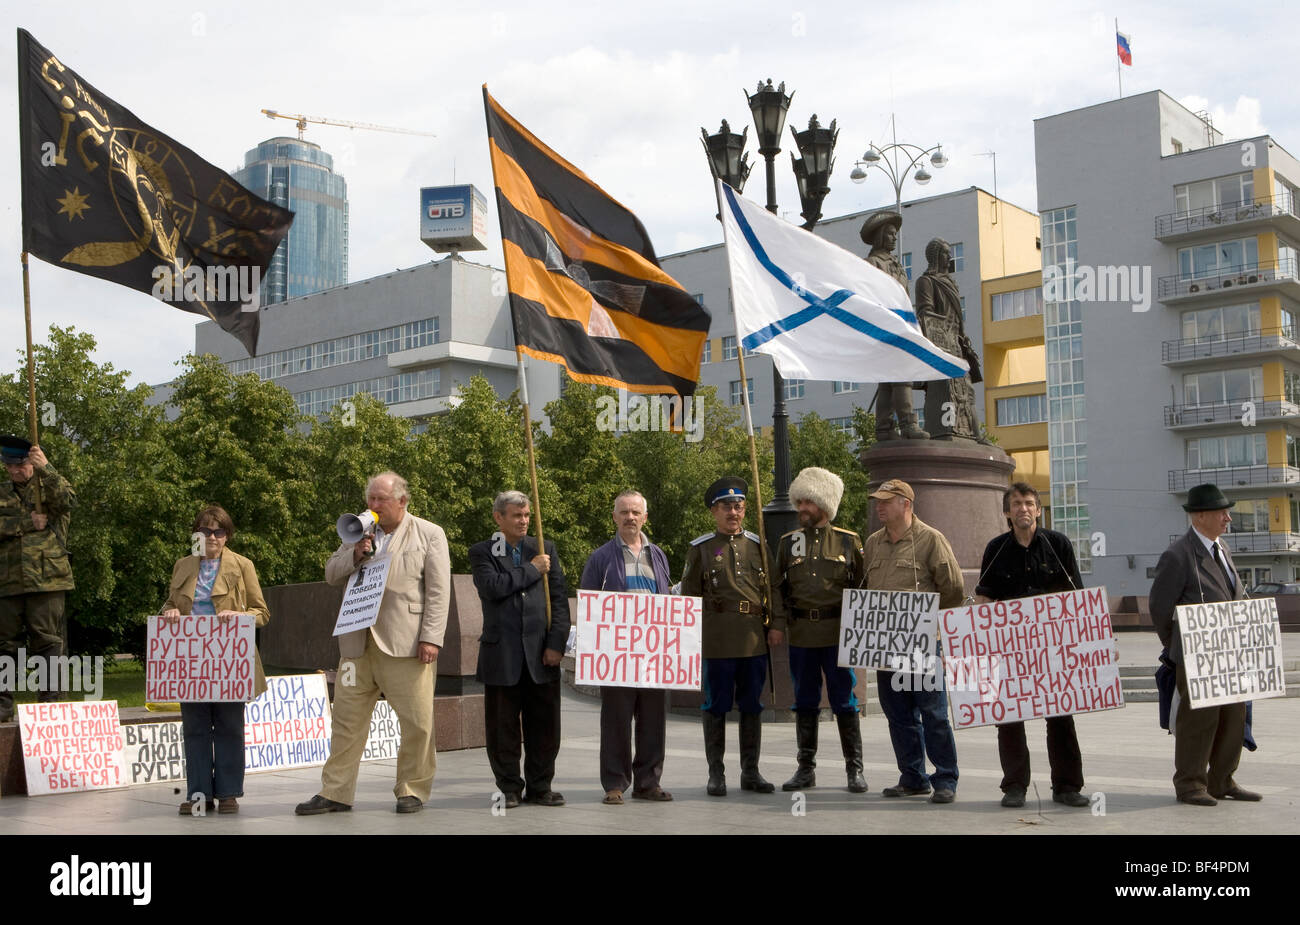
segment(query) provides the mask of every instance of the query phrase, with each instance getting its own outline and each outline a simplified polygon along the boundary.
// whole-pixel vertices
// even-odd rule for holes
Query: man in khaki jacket
[[[430,795],[436,767],[433,703],[437,656],[443,641],[450,601],[451,576],[447,543],[443,528],[406,512],[409,497],[405,480],[391,471],[370,478],[367,488],[367,507],[377,515],[378,529],[355,544],[343,543],[326,564],[326,582],[342,585],[373,554],[389,557],[391,563],[377,621],[372,627],[339,636],[341,660],[335,690],[331,754],[323,769],[321,793],[296,807],[296,814],[307,815],[350,810],[375,702],[381,690],[398,716],[401,728],[395,792],[399,814],[419,812]]]

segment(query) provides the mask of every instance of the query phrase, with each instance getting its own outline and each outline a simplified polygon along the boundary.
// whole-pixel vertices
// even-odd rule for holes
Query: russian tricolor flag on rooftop
[[[1125,65],[1132,66],[1132,59],[1129,36],[1117,31],[1116,35],[1117,41],[1117,53],[1120,61]]]

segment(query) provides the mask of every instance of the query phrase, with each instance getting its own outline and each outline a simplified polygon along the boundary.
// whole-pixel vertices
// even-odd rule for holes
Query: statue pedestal
[[[874,492],[883,482],[893,478],[907,482],[915,492],[914,513],[927,524],[940,531],[949,541],[963,570],[968,593],[972,593],[977,582],[984,549],[990,540],[1009,530],[1002,509],[1002,498],[1015,468],[1014,460],[1000,448],[968,442],[896,439],[878,443],[862,454],[861,459],[871,475],[870,489]],[[873,506],[864,538],[880,528]]]

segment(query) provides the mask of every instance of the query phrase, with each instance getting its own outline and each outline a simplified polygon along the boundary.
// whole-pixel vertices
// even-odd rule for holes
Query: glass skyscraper
[[[345,284],[348,272],[348,207],[345,177],[334,172],[332,156],[310,141],[277,136],[265,141],[245,154],[245,165],[233,174],[237,181],[258,195],[296,213],[289,233],[274,254],[263,283],[262,303],[266,305]]]

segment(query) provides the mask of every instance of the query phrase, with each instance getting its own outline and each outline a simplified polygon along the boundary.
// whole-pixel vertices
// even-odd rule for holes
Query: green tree
[[[607,541],[614,531],[611,517],[614,496],[629,486],[629,474],[619,453],[620,438],[614,430],[610,406],[617,401],[614,389],[570,381],[562,397],[545,407],[551,430],[538,436],[536,446],[538,466],[556,486],[562,505],[556,512],[547,511],[546,534],[555,541],[567,569],[574,574],[570,582],[575,584],[581,568],[593,550]]]
[[[458,390],[456,404],[447,414],[434,419],[418,444],[419,461],[417,466],[429,495],[431,518],[446,530],[454,571],[468,572],[468,547],[491,536],[496,529],[491,512],[494,497],[502,490],[515,489],[531,495],[521,407],[516,394],[505,400],[499,399],[488,380],[477,375]],[[541,469],[538,473],[545,527],[553,514],[563,516],[558,489]]]
[[[218,503],[230,513],[238,531],[232,547],[252,560],[263,585],[320,579],[319,524],[304,522],[302,504],[311,497],[315,474],[308,465],[307,438],[299,425],[305,422],[288,390],[251,373],[236,376],[213,355],[187,357],[168,403],[177,416],[167,424],[167,441],[181,456],[186,494],[195,500],[190,509],[171,512],[173,542],[179,550],[188,549],[193,516],[201,504]]]
[[[334,525],[341,514],[359,512],[364,506],[367,480],[380,472],[391,469],[408,480],[411,513],[429,519],[433,519],[426,474],[420,467],[421,453],[409,419],[390,414],[382,402],[365,392],[336,405],[324,419],[315,422],[305,440],[305,457],[312,476],[309,493],[296,504],[305,534],[302,550],[308,572],[298,580],[321,580],[324,562],[339,544]],[[314,576],[309,570],[312,563],[316,564]]]
[[[193,512],[182,474],[182,462],[167,437],[161,409],[145,405],[152,392],[147,386],[126,387],[128,373],[94,361],[95,339],[87,333],[51,325],[48,343],[34,345],[39,441],[55,469],[68,479],[78,497],[78,507],[72,512],[68,541],[76,586],[67,599],[70,652],[87,653],[143,650],[143,615],[156,612],[164,600],[173,562],[189,544],[176,541],[173,529],[179,512],[186,537]],[[0,430],[27,435],[28,393],[24,352],[19,353],[18,371],[0,378]]]

